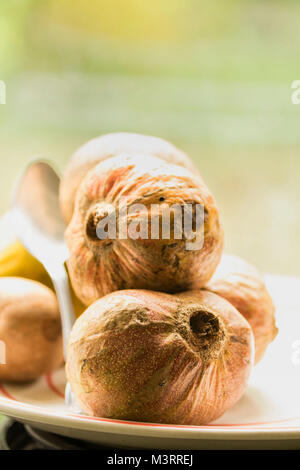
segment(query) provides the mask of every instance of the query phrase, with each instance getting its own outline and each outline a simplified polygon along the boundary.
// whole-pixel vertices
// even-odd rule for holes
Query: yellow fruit
[[[40,282],[52,288],[52,282],[44,267],[27,251],[20,241],[17,240],[9,245],[0,252],[0,277],[22,277]]]
[[[10,232],[9,224],[3,223],[7,221],[6,216],[1,219],[0,227],[2,228],[1,233],[0,264],[0,277],[21,277],[37,281],[53,289],[53,284],[47,272],[41,263],[29,253],[19,240]],[[85,309],[85,308],[78,298],[77,298],[72,289],[72,296],[75,313],[77,317],[81,315]]]

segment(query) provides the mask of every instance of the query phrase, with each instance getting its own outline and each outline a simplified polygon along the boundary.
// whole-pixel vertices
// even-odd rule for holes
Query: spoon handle
[[[62,323],[63,344],[64,356],[66,360],[67,347],[68,339],[73,325],[75,321],[75,318],[73,305],[70,290],[68,277],[64,266],[61,266],[61,269],[57,270],[57,271],[54,277],[52,274],[52,278],[56,292],[60,310]]]

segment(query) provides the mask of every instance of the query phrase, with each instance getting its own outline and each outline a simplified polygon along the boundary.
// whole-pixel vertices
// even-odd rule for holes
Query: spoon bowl
[[[12,208],[11,215],[16,233],[26,248],[38,259],[44,264],[47,270],[64,264],[68,256],[68,251],[64,241],[64,237],[65,225],[60,212],[58,195],[60,179],[55,171],[48,163],[42,161],[38,161],[30,164],[21,175],[13,195]]]

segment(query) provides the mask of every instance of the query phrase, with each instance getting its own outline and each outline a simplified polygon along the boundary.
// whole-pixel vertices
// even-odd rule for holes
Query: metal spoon
[[[66,356],[68,338],[75,319],[68,278],[64,264],[68,256],[68,250],[64,240],[65,225],[60,212],[58,193],[60,180],[56,172],[48,163],[41,161],[35,161],[30,164],[21,175],[13,195],[11,211],[11,218],[16,235],[30,253],[42,263],[52,279],[56,292],[60,309],[62,325],[64,356]],[[70,405],[74,405],[71,389],[67,383],[66,392],[66,402]]]

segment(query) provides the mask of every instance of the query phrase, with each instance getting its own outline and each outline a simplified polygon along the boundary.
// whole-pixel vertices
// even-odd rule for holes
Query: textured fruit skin
[[[255,341],[255,363],[258,363],[262,358],[269,343],[273,341],[278,332],[275,322],[275,308],[270,295],[267,290],[264,280],[256,268],[250,265],[242,259],[231,255],[223,255],[220,263],[212,278],[205,287],[207,289],[226,299],[244,316],[251,326],[253,330]]]
[[[5,344],[6,354],[6,364],[0,364],[0,381],[9,381],[22,382],[31,381],[61,366],[63,362],[61,323],[57,301],[53,292],[45,286],[37,282],[22,278],[2,277],[0,281],[0,340]]]
[[[189,288],[201,288],[211,277],[219,262],[223,248],[223,229],[219,219],[219,214],[213,197],[203,182],[196,178],[187,170],[179,166],[169,164],[156,157],[149,157],[120,155],[103,161],[90,171],[78,189],[74,214],[65,234],[70,253],[68,267],[71,281],[76,295],[85,305],[89,305],[104,295],[117,290],[135,288],[157,290],[171,293],[185,290]],[[158,239],[153,239],[149,233],[149,239],[126,237],[107,240],[92,239],[89,232],[89,221],[94,219],[94,214],[116,212],[117,226],[124,218],[118,211],[119,202],[125,197],[128,216],[127,221],[128,226],[138,218],[141,222],[150,220],[151,205],[156,204],[160,208],[177,204],[183,207],[187,202],[194,207],[197,203],[203,205],[205,210],[204,231],[204,242],[202,248],[195,250],[187,250],[187,241],[184,235],[181,239],[175,238],[171,222],[171,231],[166,240],[160,234]],[[135,204],[142,204],[147,209],[139,210]],[[203,231],[202,226],[197,233]],[[162,218],[160,214],[160,226]]]
[[[68,379],[78,403],[87,414],[109,418],[148,422],[199,425],[206,424],[216,419],[237,402],[245,389],[252,365],[254,350],[252,330],[247,322],[230,303],[214,294],[205,291],[187,292],[177,296],[150,291],[129,290],[115,292],[97,301],[76,321],[69,339],[66,369]],[[191,327],[191,318],[201,318],[206,315],[216,323],[214,341],[205,332],[209,324],[205,321],[200,328]]]
[[[131,155],[156,156],[168,162],[182,166],[191,170],[194,174],[198,173],[197,169],[187,155],[172,144],[160,138],[139,134],[122,132],[106,134],[93,139],[82,146],[73,154],[65,171],[60,186],[60,204],[63,216],[68,225],[72,217],[77,189],[88,171],[107,158],[123,153],[127,153]]]
[[[29,253],[19,240],[14,240],[0,251],[0,277],[17,277],[29,279],[39,282],[54,290],[52,282],[47,272],[41,263]],[[85,307],[76,296],[73,290],[71,291],[74,309],[76,317],[83,313]]]

